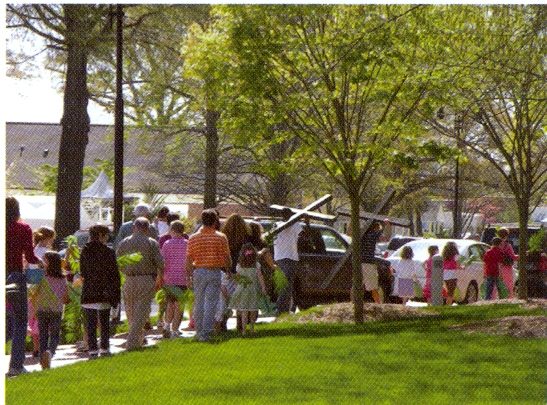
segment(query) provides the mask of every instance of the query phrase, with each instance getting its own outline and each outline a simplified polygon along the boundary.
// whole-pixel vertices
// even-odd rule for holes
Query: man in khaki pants
[[[129,327],[129,332],[126,345],[128,350],[138,349],[142,346],[144,338],[144,326],[150,315],[151,304],[155,291],[162,286],[164,263],[160,251],[158,242],[148,236],[150,224],[148,218],[140,217],[134,221],[132,235],[126,238],[118,244],[117,256],[135,253],[142,253],[142,260],[138,263],[126,266],[122,271],[127,276],[123,289],[123,295]]]

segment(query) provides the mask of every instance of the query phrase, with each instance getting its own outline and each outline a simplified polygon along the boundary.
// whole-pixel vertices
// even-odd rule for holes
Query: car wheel
[[[464,303],[473,303],[478,301],[479,293],[477,285],[475,281],[472,281],[468,286],[466,292]]]

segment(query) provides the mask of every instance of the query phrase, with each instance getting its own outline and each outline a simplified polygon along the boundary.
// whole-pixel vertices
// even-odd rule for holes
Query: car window
[[[329,229],[321,228],[320,230],[322,238],[325,244],[326,252],[339,252],[343,253],[346,252],[346,246],[344,242],[336,233]]]

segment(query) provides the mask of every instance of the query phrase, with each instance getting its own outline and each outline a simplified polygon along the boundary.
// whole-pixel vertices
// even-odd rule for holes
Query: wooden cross
[[[332,200],[332,195],[326,195],[321,198],[315,201],[302,209],[298,209],[290,208],[291,210],[294,214],[285,222],[284,222],[277,227],[271,230],[264,235],[265,238],[275,235],[299,221],[302,217],[308,216],[312,217],[312,214],[319,214],[317,213],[311,213],[310,211],[314,210]],[[290,207],[282,207],[284,208],[288,208]]]
[[[320,288],[325,288],[329,285],[351,256],[352,252],[351,247],[341,258],[333,269],[325,279]],[[377,216],[387,205],[393,196],[395,192],[394,188],[389,188],[384,195],[382,200],[375,207],[373,215]],[[361,229],[360,236],[361,240],[365,234],[374,221],[372,218],[368,218],[365,224]]]
[[[397,225],[403,227],[410,227],[410,220],[407,219],[380,215],[368,212],[360,212],[360,220],[369,220],[369,219],[382,221],[386,220],[392,224]],[[345,209],[338,209],[338,215],[346,217],[351,217],[351,213]]]
[[[331,222],[335,220],[337,216],[325,214],[317,212],[313,212],[307,211],[306,213],[305,211],[305,216],[314,219],[327,222]],[[288,209],[294,214],[300,213],[306,210],[301,209],[297,209],[280,205],[273,204],[275,205],[270,205],[270,208],[274,210],[281,211]]]

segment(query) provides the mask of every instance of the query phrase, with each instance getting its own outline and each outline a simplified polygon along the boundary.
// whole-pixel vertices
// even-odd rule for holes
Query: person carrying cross
[[[375,220],[365,233],[361,241],[361,256],[363,280],[364,289],[370,292],[375,303],[379,304],[381,301],[379,293],[378,273],[377,266],[378,260],[375,256],[375,250],[376,244],[382,235],[385,229],[391,224],[386,220],[382,223]]]
[[[277,309],[278,315],[289,312],[291,305],[291,300],[294,300],[294,286],[299,263],[298,242],[299,236],[303,230],[303,223],[297,222],[277,234],[274,240],[274,260],[286,277],[288,281],[288,285],[279,294],[277,301]],[[279,225],[289,220],[294,213],[288,208],[282,210],[283,222],[277,223]]]

